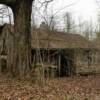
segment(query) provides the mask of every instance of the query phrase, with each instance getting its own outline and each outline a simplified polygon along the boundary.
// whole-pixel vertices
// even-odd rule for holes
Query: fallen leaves
[[[82,77],[68,77],[57,79],[52,79],[46,80],[46,82],[41,88],[40,86],[36,84],[31,81],[21,81],[5,77],[1,75],[0,76],[0,100],[100,100],[100,76],[96,76]]]

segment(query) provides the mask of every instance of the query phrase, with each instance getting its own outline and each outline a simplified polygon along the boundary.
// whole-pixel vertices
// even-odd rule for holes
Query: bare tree
[[[7,65],[11,73],[15,76],[21,76],[19,77],[23,76],[23,77],[27,75],[29,73],[31,65],[31,42],[30,44],[31,37],[31,33],[30,28],[31,30],[31,23],[30,25],[31,19],[31,15],[32,5],[32,1],[34,0],[11,0],[7,1],[9,0],[3,0],[5,1],[0,1],[0,3],[6,4],[7,5],[11,7],[13,11],[14,15],[14,30],[13,37],[12,42],[13,40],[13,45],[9,47],[11,47],[8,53]]]
[[[84,24],[84,28],[85,28],[83,32],[83,34],[85,37],[85,38],[89,40],[90,38],[90,33],[89,28],[89,24],[87,22]]]
[[[100,16],[98,16],[97,23],[98,21],[95,31],[96,35],[96,39],[100,41]]]
[[[56,22],[55,17],[56,17],[53,13],[53,12],[52,10],[52,14],[49,14],[50,11],[47,11],[50,9],[48,8],[49,4],[54,0],[45,0],[41,2],[39,0],[40,6],[41,7],[36,7],[36,10],[40,16],[42,20],[42,22],[44,22],[46,26],[45,28],[49,30],[54,30],[56,25]],[[42,14],[41,12],[42,10]]]
[[[7,65],[10,72],[15,76],[23,77],[28,75],[30,71],[31,67],[31,22],[30,24],[31,20],[31,16],[32,6],[32,2],[35,0],[0,0],[0,3],[4,4],[8,6],[13,10],[14,18],[14,31],[13,35],[12,40],[13,45],[12,45],[9,43],[10,48],[8,49],[10,49],[8,53]],[[45,4],[45,8],[48,6],[49,2],[54,1],[52,0],[44,0],[41,4]]]
[[[64,17],[65,26],[65,30],[67,33],[71,33],[71,32],[74,27],[74,20],[72,18],[72,14],[70,12],[66,12],[65,16]]]
[[[91,19],[88,23],[88,21],[84,23],[84,26],[83,35],[89,40],[93,39],[94,30],[95,30]]]
[[[82,16],[81,16],[78,18],[79,22],[79,31],[81,35],[83,32],[84,21],[83,23],[82,20]]]

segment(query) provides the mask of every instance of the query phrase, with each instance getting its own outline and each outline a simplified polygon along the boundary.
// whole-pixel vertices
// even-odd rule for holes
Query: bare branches
[[[40,7],[38,8],[45,7],[45,11],[46,10],[49,4],[50,3],[55,0],[41,0],[43,1],[37,0],[40,5]]]
[[[59,13],[63,10],[76,4],[81,0],[78,0],[74,2],[70,4],[69,4],[55,12],[54,15],[58,14]]]
[[[67,5],[55,11],[52,6],[54,4],[50,4],[55,2],[52,2],[56,0],[36,0],[36,1],[33,6],[35,10],[34,10],[38,16],[39,18],[40,16],[40,20],[44,21],[48,26],[51,26],[52,22],[53,23],[57,24],[58,22],[56,21],[60,19],[58,16],[59,12],[60,14],[61,12],[69,7],[70,7],[78,3],[80,0],[76,0],[69,3],[71,4],[65,4]],[[55,21],[55,22],[52,21],[56,20]]]
[[[37,0],[40,1],[38,2],[42,4],[40,5],[42,5],[46,4],[47,5],[54,0],[45,0],[41,2],[40,0]]]
[[[51,25],[53,25],[52,28],[55,28],[53,27],[55,22],[54,21],[53,13],[52,15],[48,15],[48,7],[51,2],[55,0],[40,0],[42,1],[38,0],[37,1],[39,2],[35,2],[38,4],[34,6],[33,4],[33,6],[35,10],[38,14],[43,20],[49,29]]]
[[[0,17],[2,21],[2,24],[4,24],[3,21],[4,18],[9,18],[9,22],[11,25],[11,15],[12,15],[9,10],[9,8],[10,7],[6,6],[3,5],[0,9]]]
[[[100,1],[98,0],[96,0],[96,2],[99,8],[100,8]]]

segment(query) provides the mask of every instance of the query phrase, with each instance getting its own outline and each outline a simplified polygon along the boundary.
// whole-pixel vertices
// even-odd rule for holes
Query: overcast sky
[[[48,12],[50,14],[54,14],[56,13],[57,18],[55,18],[59,20],[59,22],[60,22],[58,27],[63,27],[63,17],[66,12],[71,12],[73,16],[76,21],[79,20],[80,17],[82,21],[90,21],[92,20],[94,24],[97,23],[98,7],[97,2],[96,4],[96,0],[55,0],[49,4],[48,9],[49,7]],[[37,12],[35,17],[37,22],[40,24],[41,20],[39,19],[41,19],[41,15]],[[39,3],[37,6],[39,7]],[[42,9],[40,12],[42,13]],[[37,2],[34,3],[37,4]]]
[[[96,24],[98,12],[96,11],[98,11],[98,7],[96,3],[96,0],[55,0],[49,4],[48,9],[49,7],[48,12],[50,14],[55,14],[55,12],[58,19],[60,22],[61,23],[63,23],[63,19],[62,19],[64,14],[69,11],[70,13],[71,11],[75,19],[77,19],[81,18],[83,20],[88,20],[88,21],[92,19],[94,24],[95,22]],[[41,19],[41,15],[37,12],[35,14],[36,23],[40,24],[41,20],[39,19]],[[4,22],[5,22],[7,21],[8,23],[8,18],[4,18]],[[35,3],[35,5],[36,3],[39,8],[39,3],[38,5],[36,1]],[[40,12],[42,13],[42,9]],[[62,24],[58,24],[61,25],[62,27]],[[43,0],[39,0],[41,1]],[[10,12],[11,14],[11,11]]]
[[[54,10],[58,10],[64,8],[64,7],[66,8],[62,10],[62,14],[63,13],[67,11],[70,11],[74,13],[75,14],[80,16],[80,15],[85,19],[89,19],[90,17],[95,18],[96,16],[96,12],[98,8],[96,2],[96,0],[53,0],[55,1],[51,3],[51,5]],[[69,5],[71,6],[67,6],[69,7],[66,6]],[[73,4],[71,5],[69,4]]]

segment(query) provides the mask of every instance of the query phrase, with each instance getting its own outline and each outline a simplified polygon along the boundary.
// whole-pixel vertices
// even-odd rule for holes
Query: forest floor
[[[0,100],[100,100],[100,75],[84,77],[68,77],[56,79],[51,79],[45,81],[47,82],[43,85],[38,85],[31,81],[22,81],[14,79],[12,79],[2,75],[0,75]]]

